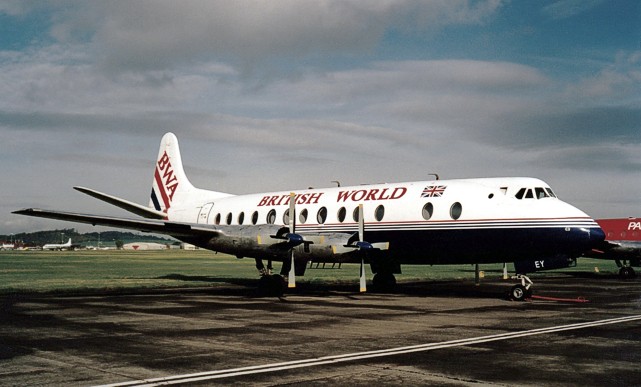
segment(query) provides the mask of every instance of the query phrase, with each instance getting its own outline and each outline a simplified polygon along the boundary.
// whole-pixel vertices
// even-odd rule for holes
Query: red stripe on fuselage
[[[171,207],[170,202],[169,197],[168,197],[161,177],[158,168],[156,168],[155,175],[155,179],[162,199],[165,206],[165,210],[167,210]]]

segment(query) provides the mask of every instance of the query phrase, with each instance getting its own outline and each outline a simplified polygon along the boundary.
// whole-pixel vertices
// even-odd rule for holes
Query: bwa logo
[[[158,161],[155,173],[155,180],[166,211],[171,207],[171,202],[179,183],[173,169],[166,151]],[[152,189],[152,199],[157,210],[159,210],[160,206],[156,197],[155,193]]]

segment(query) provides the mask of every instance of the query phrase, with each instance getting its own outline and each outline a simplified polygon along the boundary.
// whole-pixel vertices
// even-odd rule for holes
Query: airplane
[[[2,243],[4,244],[0,245],[0,250],[14,250],[14,244],[6,244]]]
[[[636,274],[632,266],[641,266],[641,218],[631,218],[606,219],[596,220],[606,234],[606,239],[602,245],[584,254],[584,256],[592,258],[614,260],[620,268],[619,275],[622,279],[628,279],[635,278]]]
[[[184,173],[177,137],[169,132],[162,139],[156,162],[149,205],[145,206],[84,187],[73,187],[78,191],[121,208],[141,217],[135,219],[28,208],[12,212],[16,214],[164,234],[205,249],[254,259],[260,276],[259,288],[269,294],[281,295],[286,287],[295,288],[296,276],[303,276],[308,263],[360,263],[360,290],[367,291],[365,267],[368,263],[374,276],[371,284],[377,289],[388,290],[396,285],[395,274],[401,274],[401,265],[475,264],[512,262],[554,256],[577,256],[600,245],[606,236],[597,223],[585,213],[558,198],[548,184],[539,179],[514,177],[446,180],[435,179],[423,181],[326,188],[238,195],[195,188]],[[525,275],[518,275],[510,293],[513,299],[522,300],[530,296],[532,283]],[[280,275],[273,272],[273,262],[282,262]]]
[[[42,249],[45,250],[58,250],[69,249],[71,246],[71,237],[66,244],[45,244]]]

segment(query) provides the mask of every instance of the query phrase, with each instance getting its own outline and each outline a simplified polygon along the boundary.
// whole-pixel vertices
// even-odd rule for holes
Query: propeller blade
[[[364,219],[363,208],[363,204],[359,204],[359,220],[358,229],[359,237],[359,241],[362,242],[364,241]]]
[[[291,234],[295,233],[295,193],[291,192],[290,194],[289,209],[289,228]]]
[[[358,225],[359,241],[358,245],[362,250],[364,246],[366,250],[365,244],[370,245],[367,247],[371,248],[371,244],[364,242],[364,215],[363,206],[362,202],[359,206],[359,223]],[[363,251],[361,260],[360,277],[360,292],[366,292],[366,287],[365,264],[365,251]]]
[[[290,234],[295,234],[295,193],[291,192],[290,194],[289,209],[289,228]],[[288,288],[296,288],[295,280],[295,276],[294,247],[292,247],[290,251],[290,257],[291,255],[290,264],[290,270],[288,274]]]
[[[295,272],[294,255],[294,251],[292,248],[291,253],[291,264],[290,262],[291,267],[289,272],[288,275],[288,288],[294,288],[296,287],[295,280]]]
[[[364,256],[361,261],[360,272],[360,292],[366,292],[366,284],[365,267]]]

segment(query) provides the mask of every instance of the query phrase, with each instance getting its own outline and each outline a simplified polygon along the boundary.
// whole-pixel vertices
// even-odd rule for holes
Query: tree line
[[[34,246],[43,245],[49,243],[66,243],[70,237],[73,244],[84,244],[88,242],[96,242],[99,240],[102,242],[127,241],[126,243],[141,241],[164,243],[172,243],[176,241],[150,234],[138,234],[130,232],[112,231],[81,233],[77,232],[73,227],[69,229],[60,229],[40,231],[26,233],[18,233],[11,235],[0,235],[0,240],[6,243],[15,242],[21,242],[26,246]]]

